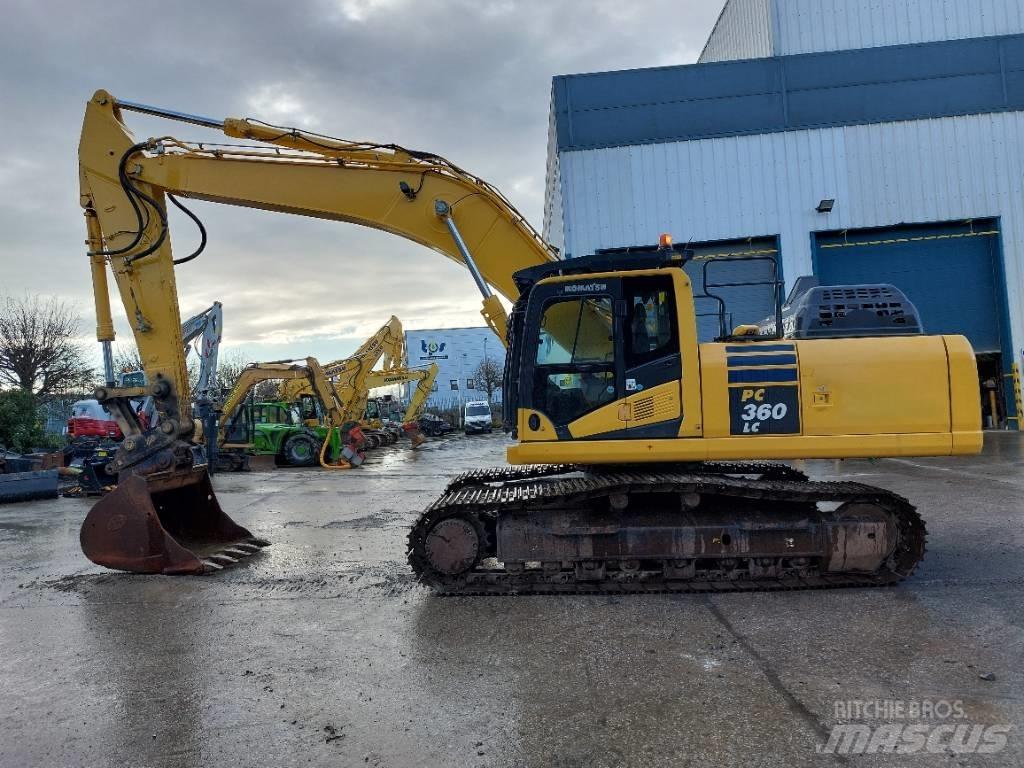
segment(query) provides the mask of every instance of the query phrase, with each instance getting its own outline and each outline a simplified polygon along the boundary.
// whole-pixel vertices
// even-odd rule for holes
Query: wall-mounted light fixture
[[[830,213],[833,209],[835,201],[834,199],[822,199],[818,204],[815,210],[819,213]]]

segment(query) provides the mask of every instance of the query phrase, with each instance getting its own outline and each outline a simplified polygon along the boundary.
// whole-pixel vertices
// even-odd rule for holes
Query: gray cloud
[[[93,91],[102,87],[123,98],[211,116],[247,116],[308,127],[337,136],[394,142],[442,154],[500,187],[537,227],[541,221],[550,79],[555,74],[694,62],[723,0],[653,0],[638,3],[438,0],[315,0],[287,3],[146,2],[44,3],[26,1],[9,4],[0,33],[4,104],[0,124],[7,154],[0,158],[0,277],[0,293],[49,292],[77,303],[92,326],[90,288],[77,190],[76,151],[82,111]],[[310,354],[331,357],[346,353],[394,312],[408,328],[480,325],[476,292],[466,272],[435,253],[390,235],[343,224],[195,203],[211,235],[204,257],[178,270],[182,313],[191,314],[218,298],[226,304],[225,341],[253,359]],[[212,139],[213,132],[129,115],[137,135],[173,133],[181,138]],[[189,222],[171,218],[176,247],[187,248],[195,234]],[[129,335],[122,317],[118,338]]]

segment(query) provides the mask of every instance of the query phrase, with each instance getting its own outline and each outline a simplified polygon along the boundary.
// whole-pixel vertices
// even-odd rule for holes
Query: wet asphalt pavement
[[[557,766],[1011,766],[1024,764],[1024,501],[1024,438],[1005,433],[989,435],[984,456],[975,458],[806,463],[814,477],[844,477],[893,489],[915,502],[929,525],[929,552],[912,579],[893,589],[683,596],[440,598],[414,583],[405,561],[406,527],[452,476],[470,467],[503,464],[504,436],[436,440],[414,454],[403,448],[383,449],[359,471],[286,470],[217,476],[215,484],[224,511],[274,545],[244,564],[208,577],[143,577],[109,572],[89,564],[78,551],[77,530],[91,501],[69,499],[0,506],[0,766]],[[1005,748],[994,754],[960,754],[946,749],[934,755],[816,753],[849,700],[914,702],[959,703],[961,718],[868,717],[864,724],[1010,725]]]

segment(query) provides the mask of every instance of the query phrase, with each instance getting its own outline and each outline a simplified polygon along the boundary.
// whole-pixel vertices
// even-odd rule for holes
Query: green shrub
[[[20,390],[0,391],[0,445],[16,452],[27,452],[36,446],[42,446],[47,442],[39,417],[36,399],[31,393]]]

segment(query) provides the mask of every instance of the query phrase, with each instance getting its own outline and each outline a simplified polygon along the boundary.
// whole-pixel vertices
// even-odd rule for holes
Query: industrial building
[[[656,243],[662,231],[689,242],[698,256],[744,257],[690,263],[695,286],[751,281],[762,285],[720,289],[730,305],[730,325],[766,318],[773,306],[770,257],[775,257],[788,287],[801,275],[816,275],[823,284],[893,282],[918,306],[926,333],[965,333],[977,353],[982,387],[996,387],[996,422],[1019,426],[1019,376],[1024,337],[1024,5],[1018,0],[981,0],[968,4],[951,0],[728,0],[697,64],[554,77],[550,112],[544,233],[568,257]],[[718,321],[710,301],[698,326],[704,340],[714,337]]]
[[[440,369],[434,384],[434,390],[427,402],[427,408],[446,409],[460,406],[466,401],[487,399],[486,387],[477,374],[481,362],[487,358],[492,359],[499,369],[503,369],[505,358],[505,348],[500,339],[487,327],[466,327],[460,328],[405,331],[405,337],[408,359],[410,367],[421,367],[436,363]],[[501,403],[501,392],[499,388],[492,396],[492,402]],[[402,397],[409,396],[407,390]]]

